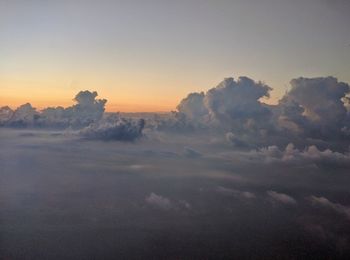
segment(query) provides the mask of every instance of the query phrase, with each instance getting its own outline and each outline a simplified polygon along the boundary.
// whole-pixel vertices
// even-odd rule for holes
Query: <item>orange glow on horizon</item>
[[[68,84],[68,80],[61,80],[47,79],[40,81],[32,79],[0,78],[1,91],[0,94],[0,107],[4,106],[8,106],[14,109],[25,103],[29,103],[39,111],[48,107],[58,107],[56,106],[68,107],[75,104],[73,98],[79,91],[84,90],[97,91],[98,95],[97,99],[107,99],[106,112],[169,112],[175,110],[180,101],[192,92],[206,91],[217,84],[208,82],[206,88],[204,83],[181,82],[175,81],[164,85],[158,82],[140,82],[135,80],[114,82],[113,83],[103,82],[97,80],[85,80],[80,83]],[[277,104],[278,100],[283,94],[283,89],[276,89],[271,92],[271,97],[261,99],[261,102],[272,105]],[[220,81],[213,79],[213,83]],[[100,85],[108,87],[95,87]],[[193,86],[203,86],[203,88]]]
[[[120,102],[112,102],[114,103],[107,102],[106,107],[106,112],[169,112],[175,109],[179,100],[175,100],[172,102],[167,102],[167,104],[156,103],[154,104],[139,103],[133,102],[134,103]],[[66,99],[57,99],[43,100],[39,98],[35,98],[11,97],[6,97],[0,96],[0,107],[8,106],[14,109],[26,103],[29,103],[39,111],[48,107],[59,107],[57,106],[67,107],[71,106],[75,104],[72,99],[64,100]]]
[[[112,103],[108,101],[106,105],[106,112],[129,112],[133,113],[140,112],[169,112],[175,110],[178,103],[180,102],[181,98],[180,98],[167,102],[166,104],[158,103],[151,104],[134,102],[130,103],[126,102],[114,102]],[[29,103],[39,111],[48,107],[59,107],[57,106],[67,107],[71,106],[75,104],[73,100],[57,99],[48,100],[34,99],[15,98],[11,97],[6,98],[0,96],[0,107],[4,106],[8,106],[14,109],[26,103]],[[276,105],[279,99],[271,97],[273,98],[265,99],[261,100],[261,102],[271,105]]]

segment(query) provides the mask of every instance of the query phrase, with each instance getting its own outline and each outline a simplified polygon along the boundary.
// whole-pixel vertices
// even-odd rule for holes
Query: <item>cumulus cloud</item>
[[[32,104],[26,103],[17,108],[15,111],[11,112],[11,110],[5,108],[4,111],[5,112],[7,111],[7,115],[6,113],[4,113],[5,115],[8,119],[9,120],[4,123],[12,127],[21,127],[34,126],[36,122],[39,118],[39,115],[35,108],[30,105]]]
[[[271,88],[261,82],[256,82],[247,77],[239,77],[237,81],[232,78],[226,78],[217,86],[204,93],[192,93],[182,100],[177,107],[178,111],[181,116],[176,115],[183,121],[187,121],[186,125],[191,124],[198,127],[208,126],[216,128],[221,128],[240,132],[245,131],[259,132],[266,129],[271,117],[271,113],[267,106],[263,105],[259,100],[264,97],[269,97],[269,92]]]
[[[183,99],[177,107],[177,110],[181,113],[185,115],[188,119],[193,120],[198,120],[203,118],[207,116],[209,111],[208,110],[204,103],[205,94],[202,92],[200,93],[190,93],[187,97]]]
[[[0,126],[2,126],[8,122],[11,118],[12,117],[14,112],[10,107],[6,106],[0,108]]]
[[[39,127],[60,128],[73,127],[80,128],[99,121],[102,118],[107,100],[103,99],[96,99],[97,95],[98,95],[96,91],[92,92],[88,91],[81,91],[75,96],[74,100],[76,104],[67,108],[59,107],[49,107],[39,112],[28,103],[22,105],[13,111],[8,107],[1,108],[0,113],[0,121],[2,126],[19,127]]]
[[[282,125],[287,128],[293,128],[303,132],[308,136],[316,137],[320,138],[325,137],[330,137],[335,138],[340,134],[340,130],[345,126],[348,126],[349,122],[346,122],[347,114],[347,109],[344,103],[344,99],[345,99],[350,90],[350,86],[346,83],[340,82],[334,77],[304,78],[303,77],[291,80],[291,88],[281,100],[279,104],[282,110],[279,119]]]
[[[282,193],[280,193],[270,190],[271,191],[267,191],[268,196],[275,201],[284,204],[295,205],[297,204],[296,200],[292,197],[286,194]]]
[[[316,206],[324,207],[325,208],[330,209],[338,213],[343,215],[350,220],[350,207],[342,205],[342,204],[332,202],[326,198],[324,197],[320,197],[313,196],[309,197],[309,199],[312,204]]]
[[[235,130],[252,130],[252,128],[261,128],[269,119],[271,114],[268,108],[264,107],[259,100],[263,97],[269,97],[269,92],[271,88],[261,82],[256,82],[247,77],[239,77],[236,82],[233,78],[227,78],[216,87],[209,90],[204,98],[204,102],[209,111],[210,116],[221,124],[229,124],[229,127]]]
[[[192,93],[183,99],[171,116],[165,119],[158,118],[155,123],[157,130],[181,132],[186,131],[202,131],[215,132],[226,135],[226,139],[232,146],[240,148],[247,147],[259,147],[274,144],[280,147],[292,142],[298,147],[320,143],[325,147],[332,147],[337,150],[344,150],[350,143],[350,118],[349,85],[332,77],[306,78],[298,78],[290,80],[291,88],[281,99],[277,105],[270,105],[262,103],[261,99],[269,97],[270,87],[265,84],[246,77],[240,77],[236,80],[228,77],[215,87],[206,92]]]

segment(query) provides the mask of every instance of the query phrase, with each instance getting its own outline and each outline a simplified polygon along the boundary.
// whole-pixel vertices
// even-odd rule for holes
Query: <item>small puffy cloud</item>
[[[275,201],[284,204],[295,205],[297,204],[296,200],[292,197],[286,194],[282,193],[280,193],[270,190],[271,191],[267,191],[268,196]]]
[[[168,198],[162,196],[152,192],[150,195],[145,198],[146,203],[155,208],[167,211],[170,210],[191,210],[192,208],[191,204],[189,203],[185,200],[173,201]]]
[[[192,209],[192,208],[191,204],[184,200],[180,200],[179,203],[179,205],[188,210]]]
[[[158,195],[152,192],[149,196],[147,196],[145,200],[146,202],[147,203],[152,206],[163,210],[169,210],[173,208],[173,206],[169,199],[165,197]]]
[[[243,198],[248,199],[255,199],[256,197],[257,196],[253,193],[248,191],[243,191],[235,189],[228,188],[220,186],[216,188],[216,191],[224,195],[229,195]]]
[[[309,196],[309,200],[313,205],[330,209],[338,213],[343,215],[350,220],[350,207],[342,205],[342,204],[332,202],[326,198],[325,197],[321,197],[311,196],[310,198]]]
[[[80,136],[89,139],[105,140],[106,141],[110,140],[125,141],[133,141],[141,137],[143,128],[144,128],[145,122],[143,119],[137,120],[133,120],[122,118],[117,118],[116,120],[111,122],[109,121],[93,124],[83,129],[79,132]]]

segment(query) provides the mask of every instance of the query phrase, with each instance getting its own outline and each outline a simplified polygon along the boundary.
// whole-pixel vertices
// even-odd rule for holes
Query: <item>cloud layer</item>
[[[80,128],[99,121],[102,117],[105,110],[106,99],[96,99],[97,95],[97,92],[81,91],[75,96],[74,100],[76,104],[70,107],[65,108],[61,107],[49,107],[39,112],[28,103],[22,105],[13,111],[8,107],[2,107],[0,110],[0,121],[2,126],[17,127],[37,127],[60,128],[72,127],[76,128]]]
[[[67,108],[59,107],[48,107],[39,112],[28,103],[20,106],[14,111],[7,106],[0,108],[0,126],[19,128],[40,128],[63,129],[69,128],[80,129],[79,135],[87,139],[113,140],[124,141],[132,141],[142,136],[142,131],[146,122],[143,119],[137,120],[122,118],[118,115],[108,116],[104,115],[106,99],[97,99],[98,95],[96,91],[92,92],[88,91],[80,91],[74,98],[76,104]]]

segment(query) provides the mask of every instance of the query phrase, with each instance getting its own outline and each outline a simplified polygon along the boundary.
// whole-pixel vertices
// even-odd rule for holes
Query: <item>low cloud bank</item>
[[[105,110],[106,99],[96,99],[97,95],[97,92],[81,91],[75,96],[74,100],[76,104],[67,108],[59,107],[49,107],[39,112],[29,103],[27,103],[12,111],[8,106],[0,108],[0,122],[1,126],[15,127],[17,128],[34,127],[57,128],[65,128],[69,127],[78,128],[84,127],[97,122],[102,118]]]
[[[141,137],[145,122],[143,119],[136,120],[121,118],[119,115],[109,116],[104,115],[106,99],[97,99],[97,92],[81,91],[74,98],[76,104],[67,108],[59,107],[49,107],[39,112],[28,103],[22,105],[15,110],[13,110],[7,106],[0,108],[0,126],[18,128],[42,128],[65,129],[67,128],[80,129],[79,135],[87,139],[113,140],[124,141],[133,141]]]
[[[276,146],[269,146],[266,148],[262,148],[258,150],[253,150],[248,153],[249,157],[254,160],[258,161],[262,161],[266,163],[281,163],[301,165],[305,165],[310,164],[318,166],[337,166],[350,167],[350,153],[348,152],[342,153],[333,151],[329,149],[319,150],[315,145],[309,146],[302,150],[297,149],[292,143],[289,143],[283,151]]]
[[[191,93],[180,102],[176,110],[169,116],[157,115],[153,118],[146,118],[148,129],[181,134],[196,133],[200,132],[209,135],[219,135],[225,138],[227,144],[237,148],[244,148],[256,149],[273,145],[280,149],[292,142],[299,150],[308,147],[320,157],[329,156],[330,151],[319,152],[313,145],[323,149],[329,149],[342,152],[347,151],[350,144],[350,87],[347,83],[339,82],[335,77],[301,78],[292,79],[290,89],[279,101],[277,105],[268,105],[261,101],[269,97],[271,88],[264,83],[246,77],[232,78],[225,79],[215,87],[205,92]],[[99,139],[133,140],[139,137],[144,127],[145,121],[119,120],[107,123],[102,120],[106,117],[104,112],[107,99],[97,99],[97,92],[81,91],[74,98],[76,104],[67,108],[59,107],[50,107],[39,112],[28,103],[13,110],[7,106],[0,108],[0,126],[23,128],[25,127],[66,128],[81,129],[87,126],[80,134],[88,138]],[[187,154],[193,154],[188,149]],[[337,153],[332,157],[339,157]]]

